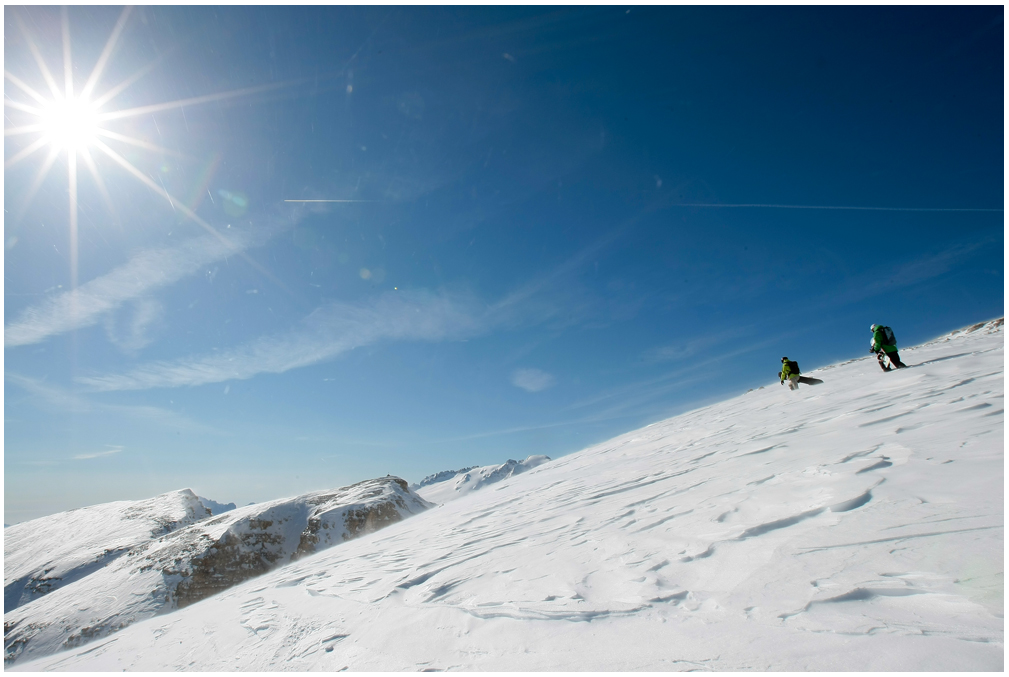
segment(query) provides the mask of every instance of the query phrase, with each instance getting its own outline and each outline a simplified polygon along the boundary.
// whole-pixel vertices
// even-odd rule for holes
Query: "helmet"
[[[783,363],[787,361],[789,359],[786,357],[782,357],[781,360]]]
[[[877,328],[880,325],[874,324],[872,324],[870,328],[871,332],[875,332]]]

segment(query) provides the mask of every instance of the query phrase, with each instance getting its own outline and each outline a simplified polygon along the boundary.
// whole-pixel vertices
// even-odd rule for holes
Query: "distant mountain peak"
[[[236,509],[237,505],[233,502],[225,504],[209,499],[202,497],[197,497],[201,504],[206,508],[210,515],[218,515],[228,511]]]
[[[547,455],[532,455],[521,461],[510,459],[502,464],[483,466],[473,466],[454,471],[444,471],[430,475],[412,488],[426,500],[441,504],[472,492],[488,485],[496,483],[527,471],[551,460]]]

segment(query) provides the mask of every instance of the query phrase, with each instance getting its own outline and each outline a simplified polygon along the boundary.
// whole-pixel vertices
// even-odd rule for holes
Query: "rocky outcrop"
[[[358,483],[338,490],[311,494],[280,502],[276,505],[264,504],[244,507],[243,512],[253,512],[255,516],[234,518],[227,515],[207,521],[207,529],[230,522],[228,529],[211,544],[182,535],[176,539],[187,545],[193,541],[200,553],[179,556],[173,552],[158,559],[169,564],[163,571],[168,576],[180,575],[182,579],[174,589],[174,598],[178,607],[186,606],[280,565],[348,540],[370,533],[426,508],[427,504],[409,491],[406,482],[399,478],[387,477]],[[291,534],[299,529],[297,544],[292,548]],[[177,570],[171,564],[176,561],[188,563]]]
[[[163,535],[146,544],[128,551],[106,567],[43,598],[5,614],[5,662],[9,664],[28,657],[35,658],[89,642],[149,616],[184,607],[299,558],[377,530],[432,506],[411,491],[401,478],[385,477],[330,491],[319,492],[237,508]]]

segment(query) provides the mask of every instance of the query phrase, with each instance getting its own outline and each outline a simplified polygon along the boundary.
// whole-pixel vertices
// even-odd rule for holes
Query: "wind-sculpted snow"
[[[432,503],[441,504],[458,498],[476,490],[512,477],[550,461],[550,457],[543,455],[532,455],[522,461],[508,460],[502,464],[479,467],[475,466],[455,471],[443,471],[427,477],[413,488],[421,496]]]
[[[315,554],[169,615],[147,620],[84,648],[14,667],[29,670],[637,670],[1003,670],[1003,493],[1004,355],[1002,327],[990,324],[900,353],[910,368],[883,374],[872,356],[816,371],[825,383],[793,392],[777,384],[667,420],[548,463],[345,545]]]
[[[11,526],[4,531],[4,614],[16,608],[95,572],[130,550],[179,528],[208,517],[211,513],[193,492],[186,489],[139,501],[121,501],[82,508],[52,515]]]
[[[164,535],[127,552],[103,568],[40,599],[5,614],[5,661],[8,665],[20,659],[42,656],[103,637],[146,617],[187,606],[283,564],[384,527],[429,507],[428,503],[411,493],[402,479],[389,477],[359,483],[345,488],[237,508]]]

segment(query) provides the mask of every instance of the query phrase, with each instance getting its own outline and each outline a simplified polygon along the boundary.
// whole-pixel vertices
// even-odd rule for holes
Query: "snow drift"
[[[538,467],[342,546],[317,553],[168,615],[148,619],[80,649],[13,666],[15,670],[689,670],[1003,670],[1003,506],[1004,342],[1000,320],[900,352],[911,368],[883,374],[872,356],[814,371],[825,383],[793,392],[775,384],[641,429]]]
[[[10,664],[22,657],[35,657],[87,643],[150,616],[183,607],[298,558],[369,533],[431,506],[408,490],[405,480],[388,477],[364,482],[333,491],[319,492],[234,509],[162,535],[128,550],[112,562],[43,597],[5,614],[5,663]],[[111,524],[123,521],[135,508],[133,503],[110,503],[91,510],[108,516]],[[153,499],[158,506],[174,507],[165,497],[191,499],[203,509],[192,491],[185,490]]]

